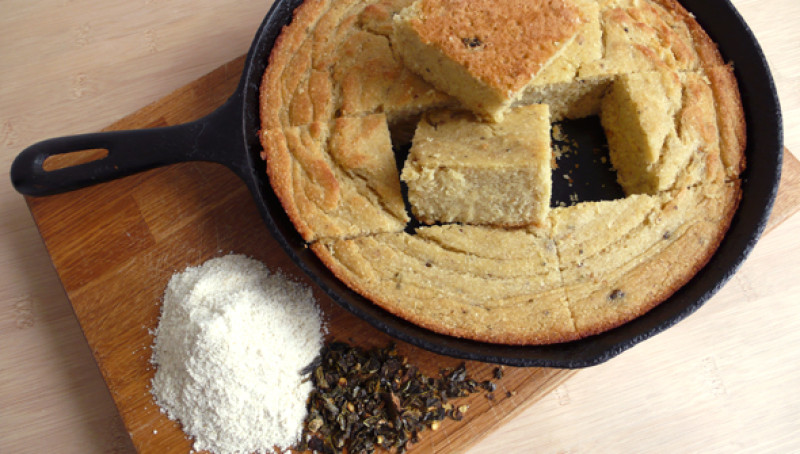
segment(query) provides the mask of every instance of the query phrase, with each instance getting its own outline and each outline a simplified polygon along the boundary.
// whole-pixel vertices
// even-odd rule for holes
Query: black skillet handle
[[[13,162],[10,173],[13,186],[20,193],[32,196],[41,196],[61,193],[108,181],[153,168],[186,161],[209,161],[222,163],[239,174],[244,165],[244,140],[242,136],[242,103],[241,94],[238,90],[224,105],[209,115],[193,122],[161,128],[93,133],[49,139],[35,144],[22,151]],[[105,157],[93,161],[55,170],[45,170],[43,166],[46,159],[51,156],[92,149],[104,149],[108,151]]]

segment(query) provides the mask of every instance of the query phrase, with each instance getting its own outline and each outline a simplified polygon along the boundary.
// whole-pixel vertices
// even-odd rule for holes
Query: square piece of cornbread
[[[480,116],[495,121],[501,121],[504,113],[522,93],[527,85],[571,43],[586,20],[578,7],[569,0],[417,0],[394,18],[393,48],[397,50],[405,65],[441,90],[453,95],[465,106]]]
[[[551,158],[549,108],[545,105],[533,105],[510,109],[502,123],[486,123],[467,112],[435,111],[427,113],[418,124],[410,151],[401,175],[408,188],[408,200],[417,219],[423,223],[452,222],[504,226],[539,224],[545,219],[549,210],[551,191]]]

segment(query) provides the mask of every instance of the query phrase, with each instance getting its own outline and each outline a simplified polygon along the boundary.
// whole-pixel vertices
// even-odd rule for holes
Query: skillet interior
[[[723,286],[739,268],[763,232],[778,188],[783,149],[781,115],[776,92],[766,60],[753,34],[728,0],[682,0],[682,4],[695,15],[698,21],[719,46],[724,59],[733,62],[742,97],[747,125],[747,168],[742,177],[742,200],[727,235],[711,260],[694,278],[671,297],[646,314],[616,329],[578,341],[544,346],[507,346],[483,343],[441,335],[418,327],[388,313],[353,291],[336,278],[315,256],[297,233],[271,189],[260,154],[259,87],[272,47],[283,26],[290,23],[293,9],[303,0],[276,0],[261,26],[250,49],[238,93],[243,97],[242,128],[247,162],[239,172],[249,187],[263,218],[271,233],[295,262],[340,305],[384,332],[409,343],[444,355],[516,366],[578,368],[599,364],[673,325],[695,311]]]

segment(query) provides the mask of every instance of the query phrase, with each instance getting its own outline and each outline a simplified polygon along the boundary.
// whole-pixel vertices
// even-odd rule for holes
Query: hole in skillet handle
[[[109,154],[109,150],[104,148],[95,148],[70,152],[62,154],[52,155],[46,158],[42,163],[42,167],[44,171],[49,172],[88,163],[106,158]]]

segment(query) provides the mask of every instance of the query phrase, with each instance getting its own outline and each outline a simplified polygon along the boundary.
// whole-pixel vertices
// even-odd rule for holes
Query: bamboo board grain
[[[142,453],[188,453],[192,447],[177,424],[167,419],[153,402],[148,387],[154,371],[149,363],[152,330],[157,324],[162,293],[171,274],[188,266],[196,266],[210,258],[232,252],[245,254],[265,262],[270,268],[309,282],[269,235],[244,184],[226,168],[212,163],[181,163],[61,195],[26,199],[89,345],[137,450]],[[541,398],[577,372],[568,370],[506,367],[493,401],[477,395],[463,401],[471,406],[463,422],[446,421],[438,431],[425,433],[412,452],[456,452],[466,449],[526,406]],[[110,126],[108,130],[131,129],[178,124],[201,117],[220,105],[234,90],[244,64],[242,57]],[[329,337],[364,346],[384,346],[393,340],[332,303],[321,291],[315,291],[329,325]],[[800,164],[787,152],[781,188],[769,229],[788,217],[800,207]],[[398,349],[430,375],[442,367],[456,366],[461,360],[443,357],[398,341]],[[467,362],[468,371],[477,379],[488,379],[495,366],[478,362]]]

